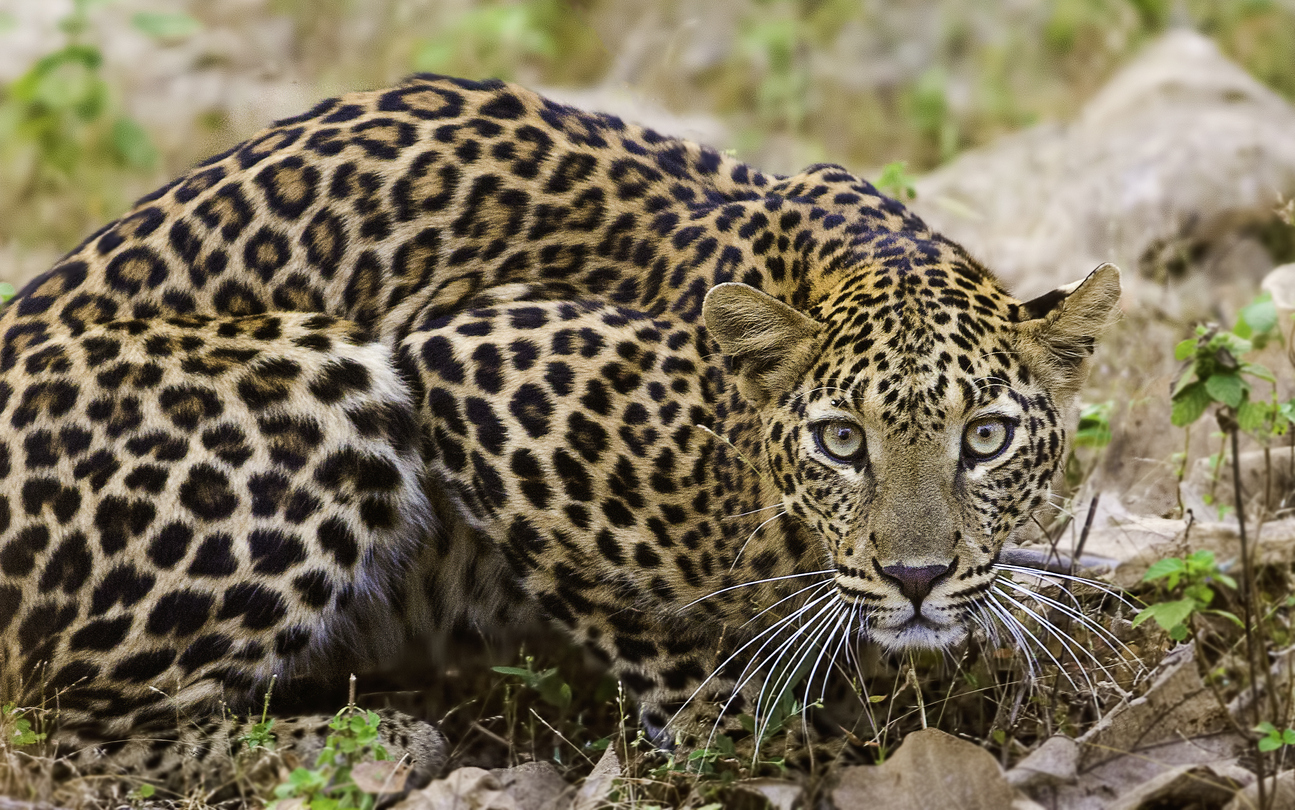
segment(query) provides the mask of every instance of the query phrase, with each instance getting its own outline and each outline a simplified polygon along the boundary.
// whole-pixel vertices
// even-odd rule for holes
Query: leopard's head
[[[857,610],[869,636],[889,648],[946,647],[961,640],[994,581],[1000,549],[1048,498],[1051,484],[1066,457],[1075,404],[1097,336],[1109,320],[1120,295],[1119,270],[1104,264],[1084,279],[1023,304],[1007,295],[991,275],[964,257],[918,270],[884,262],[820,290],[802,310],[745,284],[719,284],[708,293],[703,311],[707,327],[731,362],[740,394],[759,412],[768,476],[781,492],[784,507],[822,540],[833,575],[838,598]]]

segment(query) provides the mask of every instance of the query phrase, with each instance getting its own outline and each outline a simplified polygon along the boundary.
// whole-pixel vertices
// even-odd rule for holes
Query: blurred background
[[[531,2],[444,0],[0,0],[0,279],[18,285],[136,198],[200,158],[241,140],[275,118],[300,112],[325,95],[388,84],[415,70],[515,80],[584,106],[602,109],[734,152],[764,169],[786,173],[817,161],[838,162],[876,181],[891,162],[890,192],[905,195],[907,181],[1003,135],[1043,122],[1069,120],[1117,70],[1165,30],[1182,26],[1203,33],[1224,54],[1277,94],[1295,99],[1295,3],[1290,0],[931,0],[718,0],[707,3],[628,0],[535,0]]]

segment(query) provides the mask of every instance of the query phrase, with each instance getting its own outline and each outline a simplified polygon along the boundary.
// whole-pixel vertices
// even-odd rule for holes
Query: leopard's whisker
[[[680,612],[715,596],[731,591],[756,585],[769,583],[802,577],[834,573],[836,569],[831,568],[814,571],[791,574],[754,580],[723,588],[705,595],[679,608]]]
[[[1051,578],[1064,580],[1091,587],[1119,601],[1126,607],[1136,612],[1142,609],[1134,604],[1119,591],[1110,587],[1098,580],[1067,574],[1010,564],[999,563],[994,566],[995,570],[1009,571],[1033,577],[1039,580],[1047,581]],[[1055,585],[1055,582],[1048,582]]]
[[[807,591],[811,591],[815,589],[820,589],[827,585],[834,584],[829,580],[804,587],[788,595],[766,607],[754,615],[741,625],[738,629],[743,629],[779,605]]]
[[[809,697],[814,671],[838,629],[845,609],[844,604],[838,603],[834,611],[819,622],[820,626],[810,634],[805,634],[805,638],[793,657],[798,656],[794,664],[782,670],[768,695],[773,704],[771,711],[764,715],[757,707],[756,718],[756,737],[754,761],[758,761],[759,748],[774,718],[774,714],[782,696],[787,692],[796,688],[798,676],[812,655],[815,662],[805,683],[804,695],[800,707],[802,728],[808,731],[807,718],[810,702]]]
[[[735,556],[729,570],[731,572],[735,569],[736,565],[745,549],[756,535],[766,526],[776,520],[779,520],[787,515],[787,511],[781,511],[760,524],[752,531]]]
[[[769,505],[770,506],[761,507],[745,512],[722,516],[719,520],[729,520],[754,515],[764,511],[782,508],[785,506],[781,503]]]
[[[772,634],[750,658],[756,659],[764,648],[774,641],[782,631],[799,617],[824,601],[835,598],[835,594],[830,592],[813,598],[786,616],[780,618],[768,627],[756,634],[735,650],[722,662],[715,666],[710,673],[683,702],[667,724],[672,723],[700,692],[713,680],[741,653],[761,640],[764,636]],[[828,581],[810,587],[821,587],[832,583]],[[745,673],[751,665],[750,660],[742,672]],[[720,717],[724,716],[721,710]]]
[[[1000,603],[1004,616],[1010,617],[1012,621],[1056,667],[1076,691],[1080,691],[1080,687],[1058,659],[1047,646],[1045,642],[1033,633],[1027,626],[1014,616]],[[1004,592],[994,589],[993,594],[1006,600],[1014,607],[1031,616],[1040,623],[1041,627],[1059,641],[1071,656],[1075,657],[1066,638],[1048,623],[1043,621],[1033,612]],[[1089,694],[1095,694],[1095,688],[1085,669],[1079,668],[1082,676],[1089,688]]]
[[[834,666],[842,672],[845,670],[839,665],[842,648],[851,637],[851,629],[856,613],[847,606],[842,615],[846,624],[836,647],[828,658],[829,666],[824,672],[821,689],[818,702],[823,702],[826,697],[829,675]],[[812,689],[812,677],[810,684]]]
[[[758,675],[764,663],[760,657],[766,647],[779,637],[776,633],[768,639],[755,653],[750,656],[731,692],[718,714],[710,736],[707,742],[707,748],[712,743],[720,723],[734,700],[740,695],[747,684]],[[790,622],[800,617],[825,600],[833,600],[819,608],[817,613],[801,625],[802,628],[814,623],[825,613],[835,606],[835,593],[828,593],[807,604],[774,625],[783,628],[790,626]],[[773,653],[772,663],[776,663],[782,656],[788,646],[796,641],[802,633],[798,630],[790,635]],[[716,673],[722,670],[742,649],[739,649],[723,663],[716,667]],[[754,714],[758,717],[762,698],[758,697]]]
[[[805,682],[804,705],[802,712],[802,728],[808,740],[808,710],[810,706],[814,680],[819,668],[826,657],[827,665],[823,670],[822,691],[817,701],[820,705],[825,699],[828,681],[832,666],[839,652],[841,642],[837,642],[837,647],[825,656],[834,638],[840,633],[842,642],[847,635],[850,612],[848,605],[842,604],[831,630],[823,641]],[[847,628],[846,632],[842,632],[843,628]]]
[[[1133,660],[1137,660],[1137,654],[1110,631],[1092,618],[1083,614],[1077,603],[1072,607],[1021,584],[1005,578],[1000,578],[996,584],[1005,585],[1039,603],[1057,610],[1095,633],[1114,649],[1120,650]]]
[[[786,690],[794,688],[797,675],[817,647],[820,657],[824,646],[819,644],[819,639],[833,627],[833,615],[839,613],[844,607],[843,603],[838,602],[829,606],[831,609],[824,618],[822,610],[805,626],[821,625],[810,630],[802,629],[798,635],[801,642],[789,656],[785,652],[772,662],[757,700],[755,716],[755,754],[757,761],[759,748],[773,718],[773,710]],[[765,699],[774,702],[769,712],[762,711]],[[784,667],[779,663],[785,658],[795,659],[794,664]],[[808,707],[802,705],[802,712]],[[770,690],[771,679],[774,685]]]
[[[1032,682],[1038,678],[1035,669],[1035,658],[1032,651],[1021,632],[1021,628],[1018,621],[998,603],[991,599],[987,599],[983,605],[988,614],[996,619],[996,623],[1002,626],[1013,638],[1016,644],[1016,649],[1021,651],[1025,659],[1028,677]]]

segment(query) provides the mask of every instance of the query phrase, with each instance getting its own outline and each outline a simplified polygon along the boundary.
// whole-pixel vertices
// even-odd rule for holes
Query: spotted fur
[[[251,706],[268,683],[380,665],[427,628],[493,628],[540,612],[604,657],[639,698],[649,726],[690,742],[720,711],[747,708],[760,680],[742,682],[756,633],[821,593],[840,626],[894,647],[954,645],[993,580],[998,552],[1041,502],[1066,451],[1067,417],[1095,337],[1119,295],[1113,267],[1028,304],[1010,298],[990,272],[903,207],[838,166],[818,165],[790,178],[764,174],[714,150],[566,106],[502,83],[417,77],[398,87],[329,100],[200,165],[98,232],[23,290],[0,319],[0,694],[28,706],[56,693],[62,727],[108,740],[216,711]],[[1002,428],[1008,441],[992,459],[968,456],[968,442]],[[160,769],[177,731],[144,746],[142,767]],[[861,438],[844,461],[824,449]]]

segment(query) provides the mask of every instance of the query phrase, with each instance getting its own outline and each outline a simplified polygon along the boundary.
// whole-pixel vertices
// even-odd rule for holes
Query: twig
[[[1257,584],[1252,560],[1249,552],[1240,479],[1240,467],[1238,447],[1238,427],[1233,419],[1226,429],[1231,441],[1234,488],[1234,503],[1238,524],[1243,573],[1242,609],[1248,662],[1251,676],[1252,710],[1254,726],[1258,726],[1261,721],[1258,678],[1260,670],[1256,658],[1256,649],[1252,624],[1255,611],[1254,598]],[[1260,808],[1267,808],[1265,781],[1265,755],[1257,751],[1256,774],[1258,778],[1258,803]]]

